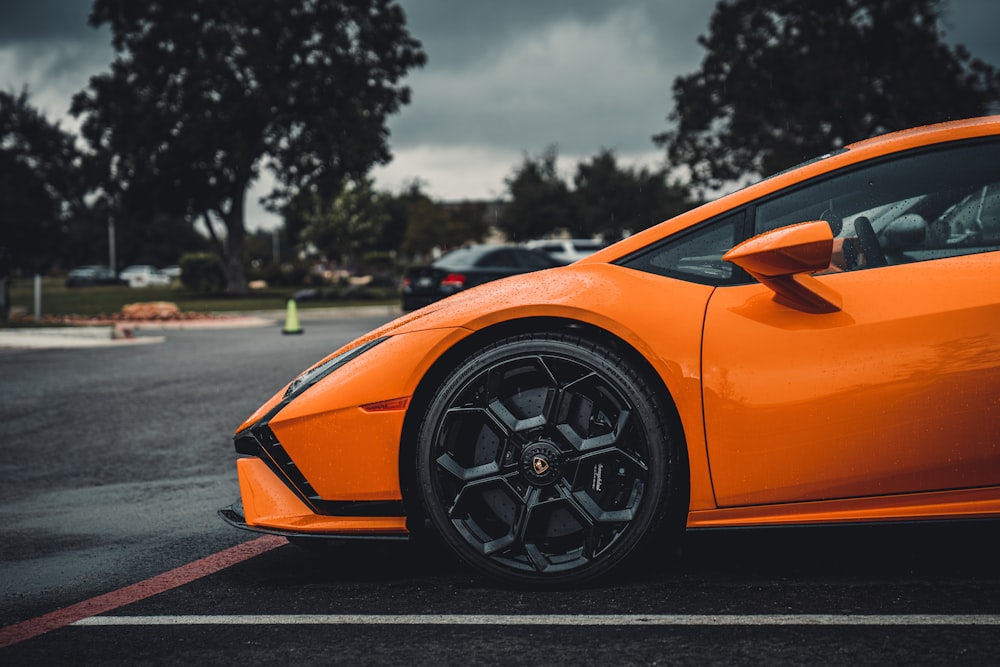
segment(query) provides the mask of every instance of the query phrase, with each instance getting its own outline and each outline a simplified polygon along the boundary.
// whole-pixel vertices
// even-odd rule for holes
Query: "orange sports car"
[[[235,438],[241,501],[220,513],[238,527],[290,536],[405,537],[423,529],[434,530],[461,558],[482,571],[520,585],[572,584],[604,573],[640,551],[660,548],[683,530],[722,527],[1000,517],[1000,115],[912,129],[854,144],[671,219],[567,266],[485,284],[404,316],[343,347],[291,381],[237,428]]]

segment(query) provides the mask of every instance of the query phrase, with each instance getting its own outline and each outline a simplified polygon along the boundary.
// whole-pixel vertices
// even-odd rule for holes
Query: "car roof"
[[[474,244],[468,246],[464,246],[448,252],[443,255],[432,263],[433,266],[441,268],[463,266],[470,266],[486,255],[499,250],[511,250],[525,252],[524,248],[511,244]]]
[[[565,239],[543,239],[528,241],[523,244],[522,247],[533,250],[540,250],[548,252],[577,252],[582,251],[591,252],[604,247],[609,244],[598,239],[567,238]]]

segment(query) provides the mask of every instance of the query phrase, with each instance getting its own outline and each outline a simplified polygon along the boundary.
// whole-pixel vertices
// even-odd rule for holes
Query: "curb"
[[[0,349],[58,349],[140,345],[160,343],[166,341],[165,337],[159,336],[129,337],[114,336],[114,327],[106,327],[106,334],[102,336],[87,332],[82,335],[74,335],[76,332],[62,330],[55,334],[53,329],[25,329],[0,332]]]
[[[0,349],[49,349],[124,346],[161,343],[167,340],[162,336],[134,336],[135,332],[197,329],[247,328],[273,326],[282,322],[286,311],[261,311],[256,313],[218,314],[201,319],[173,320],[120,321],[106,324],[57,327],[43,327],[0,329]],[[400,315],[402,311],[398,305],[376,305],[351,307],[299,309],[300,320],[308,321],[381,315],[391,317]]]

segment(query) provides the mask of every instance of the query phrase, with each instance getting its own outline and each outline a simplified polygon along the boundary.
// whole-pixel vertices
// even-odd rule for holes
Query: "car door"
[[[716,502],[722,507],[873,496],[1000,485],[1000,212],[979,206],[976,218],[980,231],[974,238],[958,234],[956,215],[1000,183],[1000,153],[996,144],[977,143],[905,156],[783,194],[752,209],[760,232],[795,221],[827,219],[844,246],[855,245],[865,227],[882,228],[870,257],[841,262],[814,279],[839,298],[839,309],[820,313],[777,302],[770,288],[757,283],[716,288],[707,308],[703,344],[703,387],[706,439]],[[884,217],[904,222],[866,225],[867,219]]]

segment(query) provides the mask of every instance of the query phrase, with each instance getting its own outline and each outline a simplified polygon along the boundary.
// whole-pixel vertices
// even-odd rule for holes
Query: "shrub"
[[[181,256],[179,263],[181,270],[181,282],[185,287],[194,291],[209,293],[222,291],[226,284],[226,280],[224,268],[220,258],[216,255],[211,253],[192,253]]]
[[[264,280],[270,286],[298,287],[304,285],[317,285],[323,283],[318,278],[314,280],[309,270],[309,266],[302,262],[297,261],[293,262],[285,262],[279,265],[269,263],[261,267],[251,269],[250,278]]]

